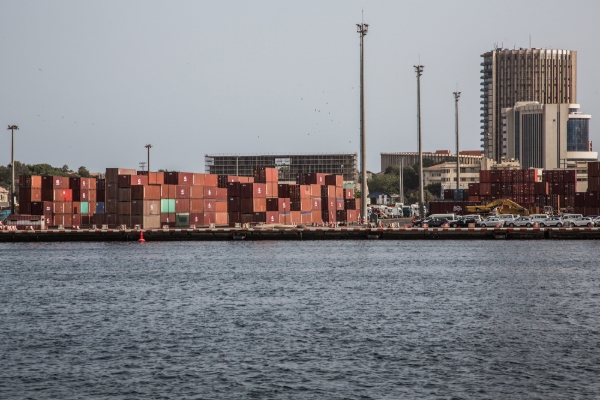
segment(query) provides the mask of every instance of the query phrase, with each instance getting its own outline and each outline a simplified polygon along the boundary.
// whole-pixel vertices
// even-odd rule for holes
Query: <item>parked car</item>
[[[468,227],[470,223],[476,225],[478,221],[472,218],[462,218],[457,220],[449,221],[449,226],[453,228],[459,228]]]
[[[473,215],[466,215],[461,218],[466,219],[473,219],[477,222],[481,222],[485,219],[480,215],[476,214],[471,214]]]
[[[518,218],[519,217],[518,215],[510,214],[500,214],[495,217],[498,217],[500,219],[505,221],[505,224],[508,224],[509,222],[514,220]]]
[[[482,227],[497,227],[499,223],[500,224],[504,224],[504,220],[497,217],[489,217],[484,220],[477,223],[477,226]]]
[[[585,227],[583,226],[591,227],[595,226],[595,223],[593,219],[589,217],[582,217],[584,218],[570,219],[568,220],[572,226],[579,227]]]
[[[510,227],[516,227],[514,226],[520,227],[524,227],[522,226],[528,227],[532,227],[534,222],[531,217],[521,217],[516,219],[509,222],[508,225]]]
[[[540,221],[540,226],[543,227],[562,227],[564,223],[564,222],[561,217],[556,216],[554,217],[550,217],[544,220]]]
[[[420,227],[422,227],[423,223],[427,223],[429,227],[440,227],[444,224],[448,224],[448,220],[445,218],[437,218],[433,217],[435,218],[427,218],[423,220],[418,220],[413,223],[413,226]]]

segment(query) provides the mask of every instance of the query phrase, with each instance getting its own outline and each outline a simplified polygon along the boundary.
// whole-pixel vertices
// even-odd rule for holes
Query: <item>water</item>
[[[321,242],[233,242],[0,244],[0,398],[169,398],[350,399],[375,398],[600,398],[600,249],[596,241],[435,241],[385,242]]]

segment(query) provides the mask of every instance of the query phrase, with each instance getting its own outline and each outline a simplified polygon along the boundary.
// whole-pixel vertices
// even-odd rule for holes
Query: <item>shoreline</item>
[[[130,241],[138,241],[142,232],[146,242],[159,241],[211,241],[244,240],[256,241],[265,240],[449,240],[490,240],[497,239],[520,240],[559,240],[563,239],[600,240],[600,227],[550,228],[374,228],[346,227],[338,228],[316,227],[297,228],[288,227],[250,228],[192,228],[148,229],[61,229],[0,231],[0,242],[66,242],[87,241],[91,242]]]

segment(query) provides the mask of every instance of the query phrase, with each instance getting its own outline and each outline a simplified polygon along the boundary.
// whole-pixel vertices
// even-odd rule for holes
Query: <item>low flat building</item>
[[[435,183],[440,183],[442,191],[445,189],[456,189],[457,171],[457,166],[455,162],[448,162],[436,165],[431,167],[423,168],[423,172],[424,186]],[[479,173],[481,168],[480,164],[461,164],[460,179],[460,189],[468,189],[468,183],[479,183]]]
[[[402,163],[403,166],[411,166],[417,164],[419,160],[419,152],[380,152],[381,160],[381,171],[385,171],[390,166],[398,166]],[[429,159],[437,164],[448,161],[452,159],[456,160],[456,154],[452,154],[450,150],[438,150],[434,152],[423,152],[423,159]],[[482,150],[466,150],[459,152],[461,164],[479,164],[483,156]]]

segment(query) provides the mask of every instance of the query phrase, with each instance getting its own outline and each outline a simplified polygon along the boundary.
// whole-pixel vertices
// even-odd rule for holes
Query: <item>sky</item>
[[[471,1],[238,1],[56,1],[0,0],[0,125],[20,125],[15,135],[15,159],[28,164],[44,163],[103,172],[106,167],[136,168],[147,156],[146,144],[151,143],[151,169],[204,172],[204,154],[333,153],[360,152],[360,80],[359,37],[355,25],[363,20],[370,26],[365,41],[365,82],[367,170],[380,172],[380,152],[417,150],[416,63],[424,65],[421,86],[423,151],[455,150],[454,91],[459,90],[460,149],[480,149],[480,56],[496,45],[513,48],[531,47],[577,50],[578,54],[578,100],[584,113],[592,115],[590,139],[600,147],[600,131],[594,121],[600,117],[600,54],[598,50],[600,1],[515,1],[493,2]],[[10,130],[0,140],[0,164],[10,164]]]

